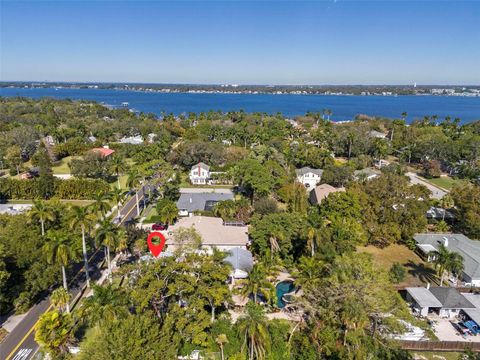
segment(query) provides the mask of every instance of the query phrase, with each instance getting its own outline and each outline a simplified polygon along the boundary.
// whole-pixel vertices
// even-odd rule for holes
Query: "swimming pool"
[[[286,304],[283,299],[284,294],[291,292],[295,289],[295,284],[291,281],[281,281],[283,282],[279,282],[276,286],[277,304],[278,308],[284,308]]]

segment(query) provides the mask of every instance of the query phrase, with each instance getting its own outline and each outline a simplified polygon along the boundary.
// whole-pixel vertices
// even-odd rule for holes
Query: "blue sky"
[[[0,1],[0,80],[140,82],[188,83],[291,84],[446,84],[480,84],[480,1],[293,1],[178,1],[174,2],[160,1],[141,2],[137,1],[53,1]]]

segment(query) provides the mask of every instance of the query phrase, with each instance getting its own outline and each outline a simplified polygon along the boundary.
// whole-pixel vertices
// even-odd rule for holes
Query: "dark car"
[[[168,229],[168,225],[166,224],[156,223],[152,225],[152,230],[159,230],[161,231],[166,230]]]

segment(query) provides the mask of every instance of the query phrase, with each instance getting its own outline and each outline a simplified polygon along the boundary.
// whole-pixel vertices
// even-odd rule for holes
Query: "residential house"
[[[428,211],[427,209],[426,215],[427,219],[437,221],[443,220],[448,221],[452,221],[455,217],[455,215],[451,212],[445,209],[439,207],[435,207],[431,206]]]
[[[431,311],[437,314],[441,317],[451,319],[459,315],[461,310],[468,309],[475,309],[476,307],[462,294],[455,288],[449,287],[434,287],[430,288],[414,287],[405,288],[407,292],[406,299],[409,303],[410,301],[413,310],[420,315],[427,316]]]
[[[180,216],[187,216],[199,211],[212,211],[217,202],[234,199],[234,195],[230,190],[224,189],[201,189],[205,191],[198,192],[193,189],[189,190],[187,189],[181,191],[180,197],[176,203]]]
[[[385,139],[387,135],[385,133],[374,130],[373,130],[368,133],[368,135],[371,137],[381,139]]]
[[[322,175],[324,170],[320,169],[315,169],[308,167],[303,167],[295,170],[297,178],[297,181],[301,183],[307,188],[311,188],[313,189],[321,180]]]
[[[231,279],[242,279],[247,278],[249,273],[253,266],[253,256],[251,252],[242,248],[237,247],[228,251],[228,255],[224,261],[232,266],[233,269],[230,275]]]
[[[124,144],[128,144],[137,145],[142,144],[144,141],[143,137],[141,135],[137,135],[135,136],[125,137],[121,138],[119,142]]]
[[[480,286],[480,242],[478,241],[472,240],[462,234],[436,233],[420,233],[414,235],[414,241],[415,240],[418,253],[429,262],[433,262],[435,260],[436,252],[442,243],[449,251],[456,252],[462,256],[464,268],[459,278],[463,281],[465,286]]]
[[[202,185],[207,184],[208,181],[210,177],[210,167],[204,163],[202,162],[201,162],[191,167],[189,177],[192,184],[197,185]]]
[[[232,226],[224,225],[222,218],[201,216],[192,216],[188,217],[180,218],[175,224],[169,227],[166,243],[168,251],[174,251],[178,245],[175,243],[174,232],[181,228],[194,228],[200,234],[202,241],[201,248],[209,253],[213,252],[213,248],[224,251],[230,251],[239,248],[246,251],[249,242],[248,237],[248,226]],[[245,267],[242,271],[247,271],[247,268]],[[235,263],[235,259],[231,260]]]
[[[101,157],[106,158],[112,155],[115,151],[107,146],[103,146],[105,147],[98,148],[94,148],[89,151],[94,152],[100,155]]]
[[[367,168],[363,169],[354,171],[354,179],[357,180],[361,181],[366,180],[368,181],[373,179],[381,175],[381,172],[375,169],[370,168]]]
[[[316,205],[321,203],[323,199],[325,199],[329,194],[337,192],[345,192],[345,188],[336,188],[328,184],[322,184],[318,186],[317,186],[312,190],[310,191],[309,200],[312,205]]]

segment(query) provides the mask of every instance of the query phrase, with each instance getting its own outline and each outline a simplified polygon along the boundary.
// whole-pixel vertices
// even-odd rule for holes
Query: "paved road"
[[[0,360],[31,360],[40,348],[34,339],[34,327],[41,315],[52,308],[48,296],[31,308],[27,314],[15,328],[0,345]],[[78,295],[85,286],[85,275],[80,263],[73,272],[77,274],[71,281],[69,285],[73,300]],[[124,224],[137,216],[136,200],[136,196],[134,195],[128,199],[120,210],[121,218],[120,224]],[[100,271],[99,266],[104,257],[104,251],[100,249],[94,252],[90,257],[89,261],[91,278],[94,280],[100,276]],[[153,191],[154,186],[150,185],[144,185],[138,192],[138,198],[141,205],[140,210],[142,210],[144,194],[148,195],[149,191]]]
[[[411,172],[407,172],[406,175],[410,178],[410,182],[413,184],[418,184],[425,185],[432,193],[431,197],[435,199],[440,199],[447,194],[447,192],[427,182],[420,178],[415,174]]]

